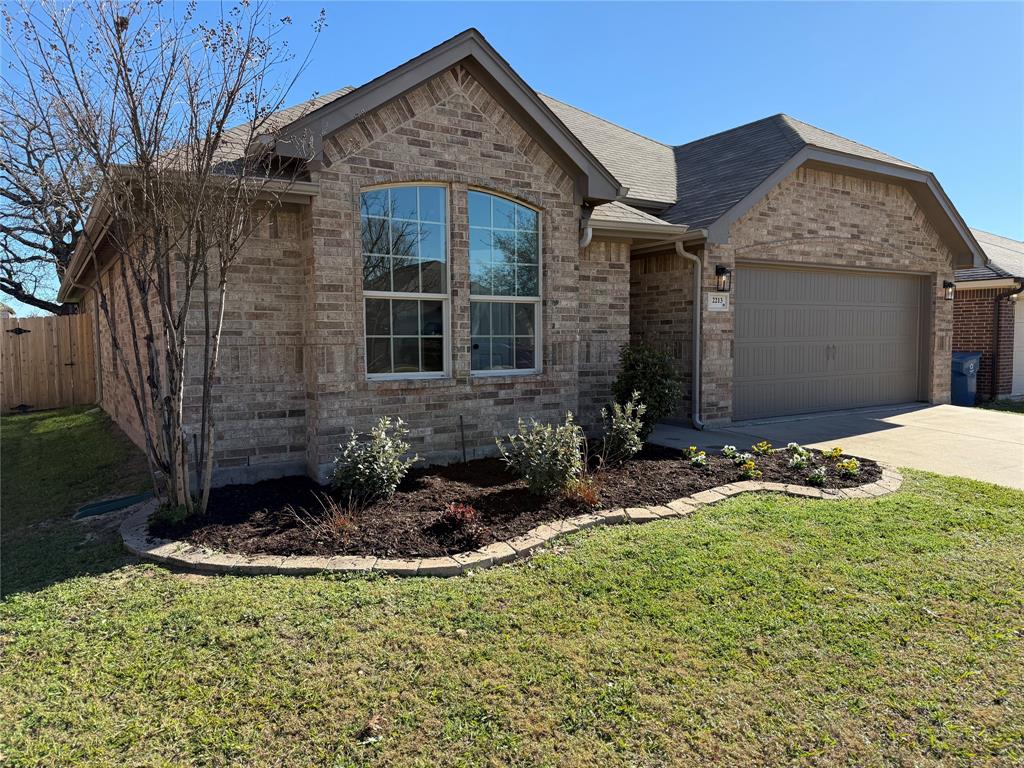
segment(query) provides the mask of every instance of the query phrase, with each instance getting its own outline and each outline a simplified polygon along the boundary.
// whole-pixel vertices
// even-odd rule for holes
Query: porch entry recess
[[[922,338],[926,324],[923,316],[925,283],[924,276],[822,269],[739,266],[735,278],[735,344],[733,390],[733,416],[735,420],[917,401],[923,394],[922,360],[926,357]]]

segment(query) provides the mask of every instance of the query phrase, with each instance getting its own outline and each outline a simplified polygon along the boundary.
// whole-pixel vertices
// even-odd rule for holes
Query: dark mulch
[[[541,523],[574,516],[590,510],[584,503],[563,498],[547,499],[529,494],[524,483],[508,473],[500,459],[481,459],[462,464],[411,471],[392,499],[348,512],[352,522],[338,535],[315,523],[324,517],[317,495],[330,492],[306,477],[293,477],[214,489],[206,516],[177,523],[155,521],[151,529],[155,535],[186,540],[224,551],[243,553],[340,555],[361,554],[396,557],[435,556],[454,553],[517,536]],[[661,504],[713,487],[741,480],[740,470],[731,461],[717,455],[709,456],[709,467],[693,467],[678,451],[649,445],[639,455],[621,467],[607,469],[596,475],[600,498],[599,509]],[[756,459],[765,481],[806,484],[807,471],[788,468],[788,451]],[[440,519],[442,510],[452,501],[473,506],[479,514],[478,526],[450,526]],[[862,458],[860,477],[843,481],[833,469],[826,487],[841,488],[873,482],[882,476],[877,463]],[[815,451],[814,462],[830,464]]]

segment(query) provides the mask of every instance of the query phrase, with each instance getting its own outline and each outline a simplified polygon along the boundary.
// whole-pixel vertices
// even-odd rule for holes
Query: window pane
[[[490,367],[490,337],[472,337],[471,352],[471,366],[472,370],[488,370]]]
[[[417,301],[396,300],[392,302],[392,333],[397,336],[417,336],[419,329],[419,309]]]
[[[510,337],[492,337],[491,342],[491,369],[505,369],[512,368],[514,364],[513,347],[513,339]]]
[[[493,228],[514,229],[516,220],[515,215],[516,204],[508,200],[501,198],[492,196],[493,218]]]
[[[491,320],[492,324],[491,331],[492,335],[512,335],[513,331],[513,315],[514,305],[510,303],[500,302],[495,302],[491,304]]]
[[[364,254],[387,254],[390,250],[388,220],[381,218],[362,218],[361,224],[362,250]]]
[[[364,257],[364,289],[376,291],[391,291],[390,257],[384,256],[369,255]]]
[[[523,232],[517,232],[516,253],[516,260],[521,263],[538,264],[538,236],[536,232]]]
[[[493,230],[493,254],[492,259],[495,264],[503,263],[510,264],[515,262],[516,246],[516,233],[513,231]]]
[[[438,372],[443,371],[444,367],[443,352],[443,339],[437,338],[421,339],[422,365],[423,372]]]
[[[421,335],[426,336],[441,336],[443,333],[443,303],[440,301],[420,301],[421,327]]]
[[[445,190],[439,187],[419,187],[419,212],[421,221],[444,222],[444,204]]]
[[[535,343],[533,337],[525,338],[515,338],[515,367],[518,369],[531,369],[535,367]]]
[[[515,304],[515,335],[520,336],[528,336],[532,338],[535,334],[535,304]]]
[[[483,264],[484,265],[489,264],[491,259],[491,229],[470,228],[470,261],[471,265]]]
[[[487,302],[471,302],[471,332],[473,336],[484,335],[490,334],[490,311],[491,303]]]
[[[373,190],[361,193],[361,216],[369,216],[386,217],[388,214],[388,193],[386,189],[381,190]]]
[[[537,267],[520,265],[516,269],[516,295],[523,296],[538,296],[538,290]]]
[[[409,292],[416,293],[420,292],[419,271],[419,261],[413,258],[392,257],[393,290],[397,292]]]
[[[517,204],[516,209],[517,220],[516,225],[517,229],[524,230],[532,232],[536,232],[538,219],[537,212],[523,206]]]
[[[440,261],[445,261],[445,237],[444,226],[437,224],[421,224],[419,230],[419,255],[421,259]]]
[[[491,227],[491,196],[480,192],[471,191],[468,193],[469,203],[469,221],[471,226],[487,227]]]
[[[515,265],[495,265],[492,269],[492,289],[493,295],[502,296],[511,296],[515,295]]]
[[[366,334],[370,336],[386,336],[390,335],[391,324],[390,319],[391,310],[390,307],[390,301],[386,299],[366,299]]]
[[[420,371],[419,352],[420,342],[418,338],[394,338],[394,373],[408,373]]]
[[[388,338],[367,338],[367,373],[388,373],[392,372],[391,360],[391,340]]]
[[[471,290],[471,294],[476,295],[492,295],[492,287],[493,283],[491,266],[489,263],[475,264],[471,264],[470,268]]]
[[[391,197],[392,217],[402,219],[418,219],[417,187],[395,187],[390,189]]]
[[[417,244],[419,237],[419,231],[418,226],[415,222],[391,220],[391,253],[395,255],[416,257],[418,253]]]
[[[439,261],[423,261],[420,263],[421,275],[421,291],[424,293],[446,293],[446,267],[444,263]]]

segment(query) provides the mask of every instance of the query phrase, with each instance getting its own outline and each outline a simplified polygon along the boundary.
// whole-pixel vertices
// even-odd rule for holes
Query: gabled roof
[[[299,118],[285,128],[275,147],[278,153],[308,159],[308,139],[313,140],[314,162],[322,155],[322,139],[374,109],[409,91],[431,78],[458,64],[465,66],[561,165],[572,167],[582,197],[593,202],[605,202],[623,197],[626,190],[616,177],[558,117],[530,86],[521,78],[476,29],[470,28],[394,69]]]
[[[615,201],[595,207],[588,222],[595,230],[635,235],[645,237],[670,239],[683,234],[687,228],[682,225],[674,225],[620,201]]]
[[[916,166],[867,146],[815,127],[784,114],[778,114],[676,147],[677,189],[676,202],[661,215],[669,222],[686,224],[692,228],[703,228],[710,225],[754,190],[775,171],[807,145],[852,156],[917,170]]]
[[[539,94],[541,99],[584,144],[628,189],[628,199],[666,204],[674,203],[676,199],[676,172],[672,147],[646,137],[544,94]]]
[[[958,270],[955,275],[958,282],[968,282],[984,280],[1015,279],[1024,279],[1024,242],[1007,238],[977,229],[972,229],[975,238],[984,251],[988,263],[986,265],[969,269]]]

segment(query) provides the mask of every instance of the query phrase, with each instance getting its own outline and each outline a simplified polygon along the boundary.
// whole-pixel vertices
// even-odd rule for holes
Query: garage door
[[[915,401],[920,397],[920,355],[922,278],[914,276],[823,270],[740,267],[736,273],[735,344],[733,398],[733,419],[742,419]]]

